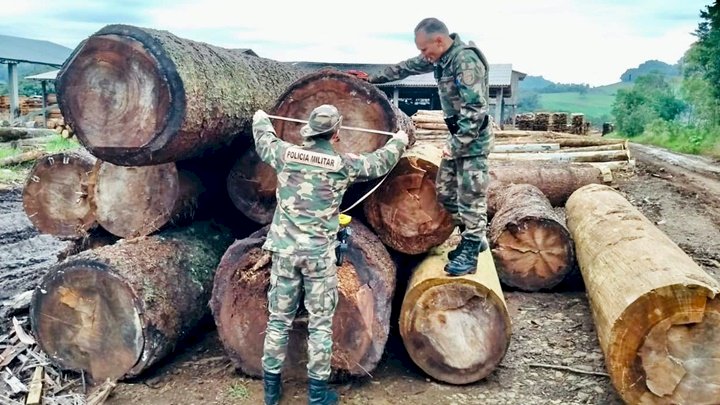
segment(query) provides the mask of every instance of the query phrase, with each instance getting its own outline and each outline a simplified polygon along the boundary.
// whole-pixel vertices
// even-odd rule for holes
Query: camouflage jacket
[[[458,130],[448,138],[448,146],[452,157],[461,157],[487,155],[492,146],[493,136],[489,123],[488,110],[489,91],[488,76],[488,63],[477,47],[465,45],[456,34],[450,34],[454,42],[450,49],[434,64],[430,62],[420,55],[386,68],[379,74],[369,75],[369,82],[374,83],[383,83],[401,79],[412,75],[433,72],[437,81],[442,109],[446,117],[453,117],[457,119]]]
[[[278,174],[278,184],[276,192],[277,205],[264,249],[284,255],[324,256],[335,246],[338,223],[339,209],[344,193],[355,180],[368,180],[382,176],[394,167],[404,152],[406,145],[401,141],[392,139],[381,148],[371,153],[359,154],[337,154],[327,140],[311,140],[302,146],[294,145],[278,138],[269,119],[265,117],[252,126],[256,150],[262,161],[272,166]]]

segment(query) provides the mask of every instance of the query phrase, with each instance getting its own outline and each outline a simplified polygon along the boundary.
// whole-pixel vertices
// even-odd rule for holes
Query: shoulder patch
[[[318,167],[331,171],[338,171],[342,166],[341,158],[339,156],[321,153],[307,150],[297,147],[292,147],[287,149],[284,156],[284,160],[287,162],[293,162]]]
[[[475,73],[475,69],[469,68],[465,68],[467,69],[462,70],[460,74],[460,80],[464,85],[468,86],[472,86],[477,83],[477,82],[479,78],[477,74]]]

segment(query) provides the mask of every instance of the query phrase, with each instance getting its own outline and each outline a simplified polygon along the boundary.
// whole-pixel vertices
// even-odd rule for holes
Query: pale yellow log
[[[576,254],[587,290],[600,343],[613,384],[627,404],[717,404],[720,398],[720,297],[720,285],[669,238],[618,192],[608,186],[593,184],[578,189],[566,203],[567,224],[575,242]]]
[[[489,153],[489,160],[545,160],[554,161],[577,162],[595,162],[618,161],[626,161],[629,159],[627,150],[614,151],[594,151],[572,152],[565,153],[562,151],[537,153]]]
[[[465,384],[474,382],[486,377],[495,369],[505,355],[510,341],[511,325],[503,295],[490,251],[486,250],[479,255],[477,273],[460,277],[450,277],[443,271],[447,260],[448,245],[432,251],[414,271],[403,301],[399,323],[401,336],[411,358],[420,368],[435,379],[454,384]]]

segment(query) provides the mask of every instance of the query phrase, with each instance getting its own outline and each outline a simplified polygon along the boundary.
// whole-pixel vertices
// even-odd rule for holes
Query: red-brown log
[[[313,109],[322,104],[331,104],[337,107],[343,118],[342,125],[346,126],[394,132],[401,129],[408,133],[412,145],[414,141],[414,126],[411,119],[392,104],[385,94],[374,86],[351,75],[335,70],[322,70],[304,76],[289,86],[279,98],[271,113],[275,115],[305,120]],[[274,191],[277,186],[276,174],[251,151],[246,151],[239,159],[228,178],[228,190],[236,207],[248,217],[262,224],[270,223],[275,207]],[[362,153],[371,152],[383,146],[388,140],[389,136],[350,130],[340,130],[340,141],[333,146],[338,153]],[[279,137],[286,141],[299,145],[303,142],[299,132],[303,124],[276,120],[273,125]]]
[[[500,279],[504,284],[527,291],[535,291],[543,289],[550,289],[562,281],[575,265],[574,246],[572,238],[563,219],[553,209],[548,200],[537,187],[527,184],[514,184],[506,187],[495,197],[498,209],[489,226],[490,243]]]
[[[43,278],[34,292],[30,313],[32,329],[40,347],[54,363],[64,369],[83,371],[94,382],[101,382],[108,378],[112,380],[136,376],[171,352],[179,341],[189,333],[202,317],[209,312],[208,302],[215,271],[223,253],[231,242],[226,231],[208,222],[198,221],[188,228],[174,228],[157,235],[128,240],[82,252],[54,266]]]
[[[391,303],[395,285],[396,269],[386,249],[378,238],[368,229],[359,223],[354,223],[350,226],[353,232],[346,260],[338,269],[338,285],[339,299],[333,322],[333,344],[332,367],[334,374],[366,375],[375,368],[382,354],[389,334]],[[261,361],[266,324],[268,319],[267,298],[271,261],[270,255],[261,249],[269,226],[267,226],[245,239],[236,241],[227,251],[223,257],[216,274],[211,301],[211,307],[220,338],[227,353],[238,369],[251,376],[262,376]],[[282,376],[293,379],[306,377],[307,314],[302,304],[289,335],[288,354]]]
[[[290,65],[246,54],[243,50],[227,49],[178,37],[169,32],[126,25],[107,25],[78,45],[57,76],[58,101],[65,119],[75,131],[80,142],[98,158],[119,165],[153,165],[186,159],[226,145],[235,137],[248,129],[253,113],[258,109],[269,110],[286,86],[301,75]]]

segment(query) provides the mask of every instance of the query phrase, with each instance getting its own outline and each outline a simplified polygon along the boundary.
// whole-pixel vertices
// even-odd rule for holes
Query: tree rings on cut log
[[[175,162],[151,166],[138,166],[134,167],[118,166],[108,162],[98,162],[94,170],[96,174],[95,200],[97,207],[97,220],[100,225],[112,234],[125,238],[148,235],[158,230],[172,221],[180,222],[184,219],[193,217],[198,199],[203,190],[203,186],[197,177],[191,172],[177,169]]]
[[[607,368],[616,389],[626,403],[709,404],[717,403],[720,393],[720,284],[619,193],[610,187],[592,184],[578,189],[569,199],[566,206],[568,227],[574,238],[578,261],[587,290],[601,346],[605,355]]]
[[[277,176],[275,170],[269,165],[261,161],[254,149],[247,149],[236,161],[231,169],[227,178],[227,189],[234,206],[250,219],[260,224],[269,224],[272,220],[276,205],[276,198]]]
[[[61,237],[81,237],[87,234],[89,230],[96,226],[96,216],[93,195],[93,181],[91,174],[96,159],[86,152],[79,151],[52,154],[39,159],[30,171],[23,189],[23,207],[27,216],[40,233],[50,234]]]
[[[372,371],[379,361],[389,334],[389,323],[392,297],[395,283],[395,267],[387,251],[378,238],[358,222],[351,225],[353,232],[349,252],[343,265],[338,268],[338,291],[339,299],[333,321],[333,350],[331,363],[334,376],[345,374],[360,376]],[[266,327],[268,319],[267,302],[271,262],[271,256],[261,248],[269,227],[265,227],[249,237],[235,242],[224,255],[218,269],[215,279],[211,302],[211,307],[220,338],[229,356],[239,370],[248,375],[258,377],[262,375],[261,360]],[[308,315],[302,303],[290,331],[287,355],[283,371],[283,378],[304,379],[307,375],[307,329]]]
[[[495,196],[495,205],[499,207],[489,226],[490,244],[498,269],[500,280],[506,285],[519,288],[526,291],[534,291],[552,288],[562,281],[575,265],[575,256],[572,238],[565,225],[565,221],[554,211],[548,200],[537,187],[527,184],[515,184],[504,187]]]
[[[119,241],[115,244],[81,252],[54,266],[43,278],[34,293],[30,310],[31,324],[40,348],[61,368],[84,372],[95,382],[101,382],[108,378],[114,380],[137,375],[172,351],[181,338],[188,335],[191,330],[208,311],[207,305],[214,272],[222,254],[230,242],[224,231],[209,223],[196,222],[191,227],[171,230],[154,236]]]
[[[402,304],[399,323],[401,336],[411,358],[422,370],[435,379],[452,384],[468,384],[484,378],[494,370],[504,357],[510,341],[511,324],[490,251],[486,250],[479,255],[477,273],[460,277],[449,277],[444,271],[449,247],[444,245],[432,251],[414,271]]]
[[[432,145],[426,144],[417,144],[408,150],[380,187],[369,196],[363,207],[369,223],[383,242],[390,247],[398,251],[409,254],[417,254],[427,252],[430,248],[442,244],[451,234],[455,226],[451,216],[438,201],[435,182],[443,151]]]

